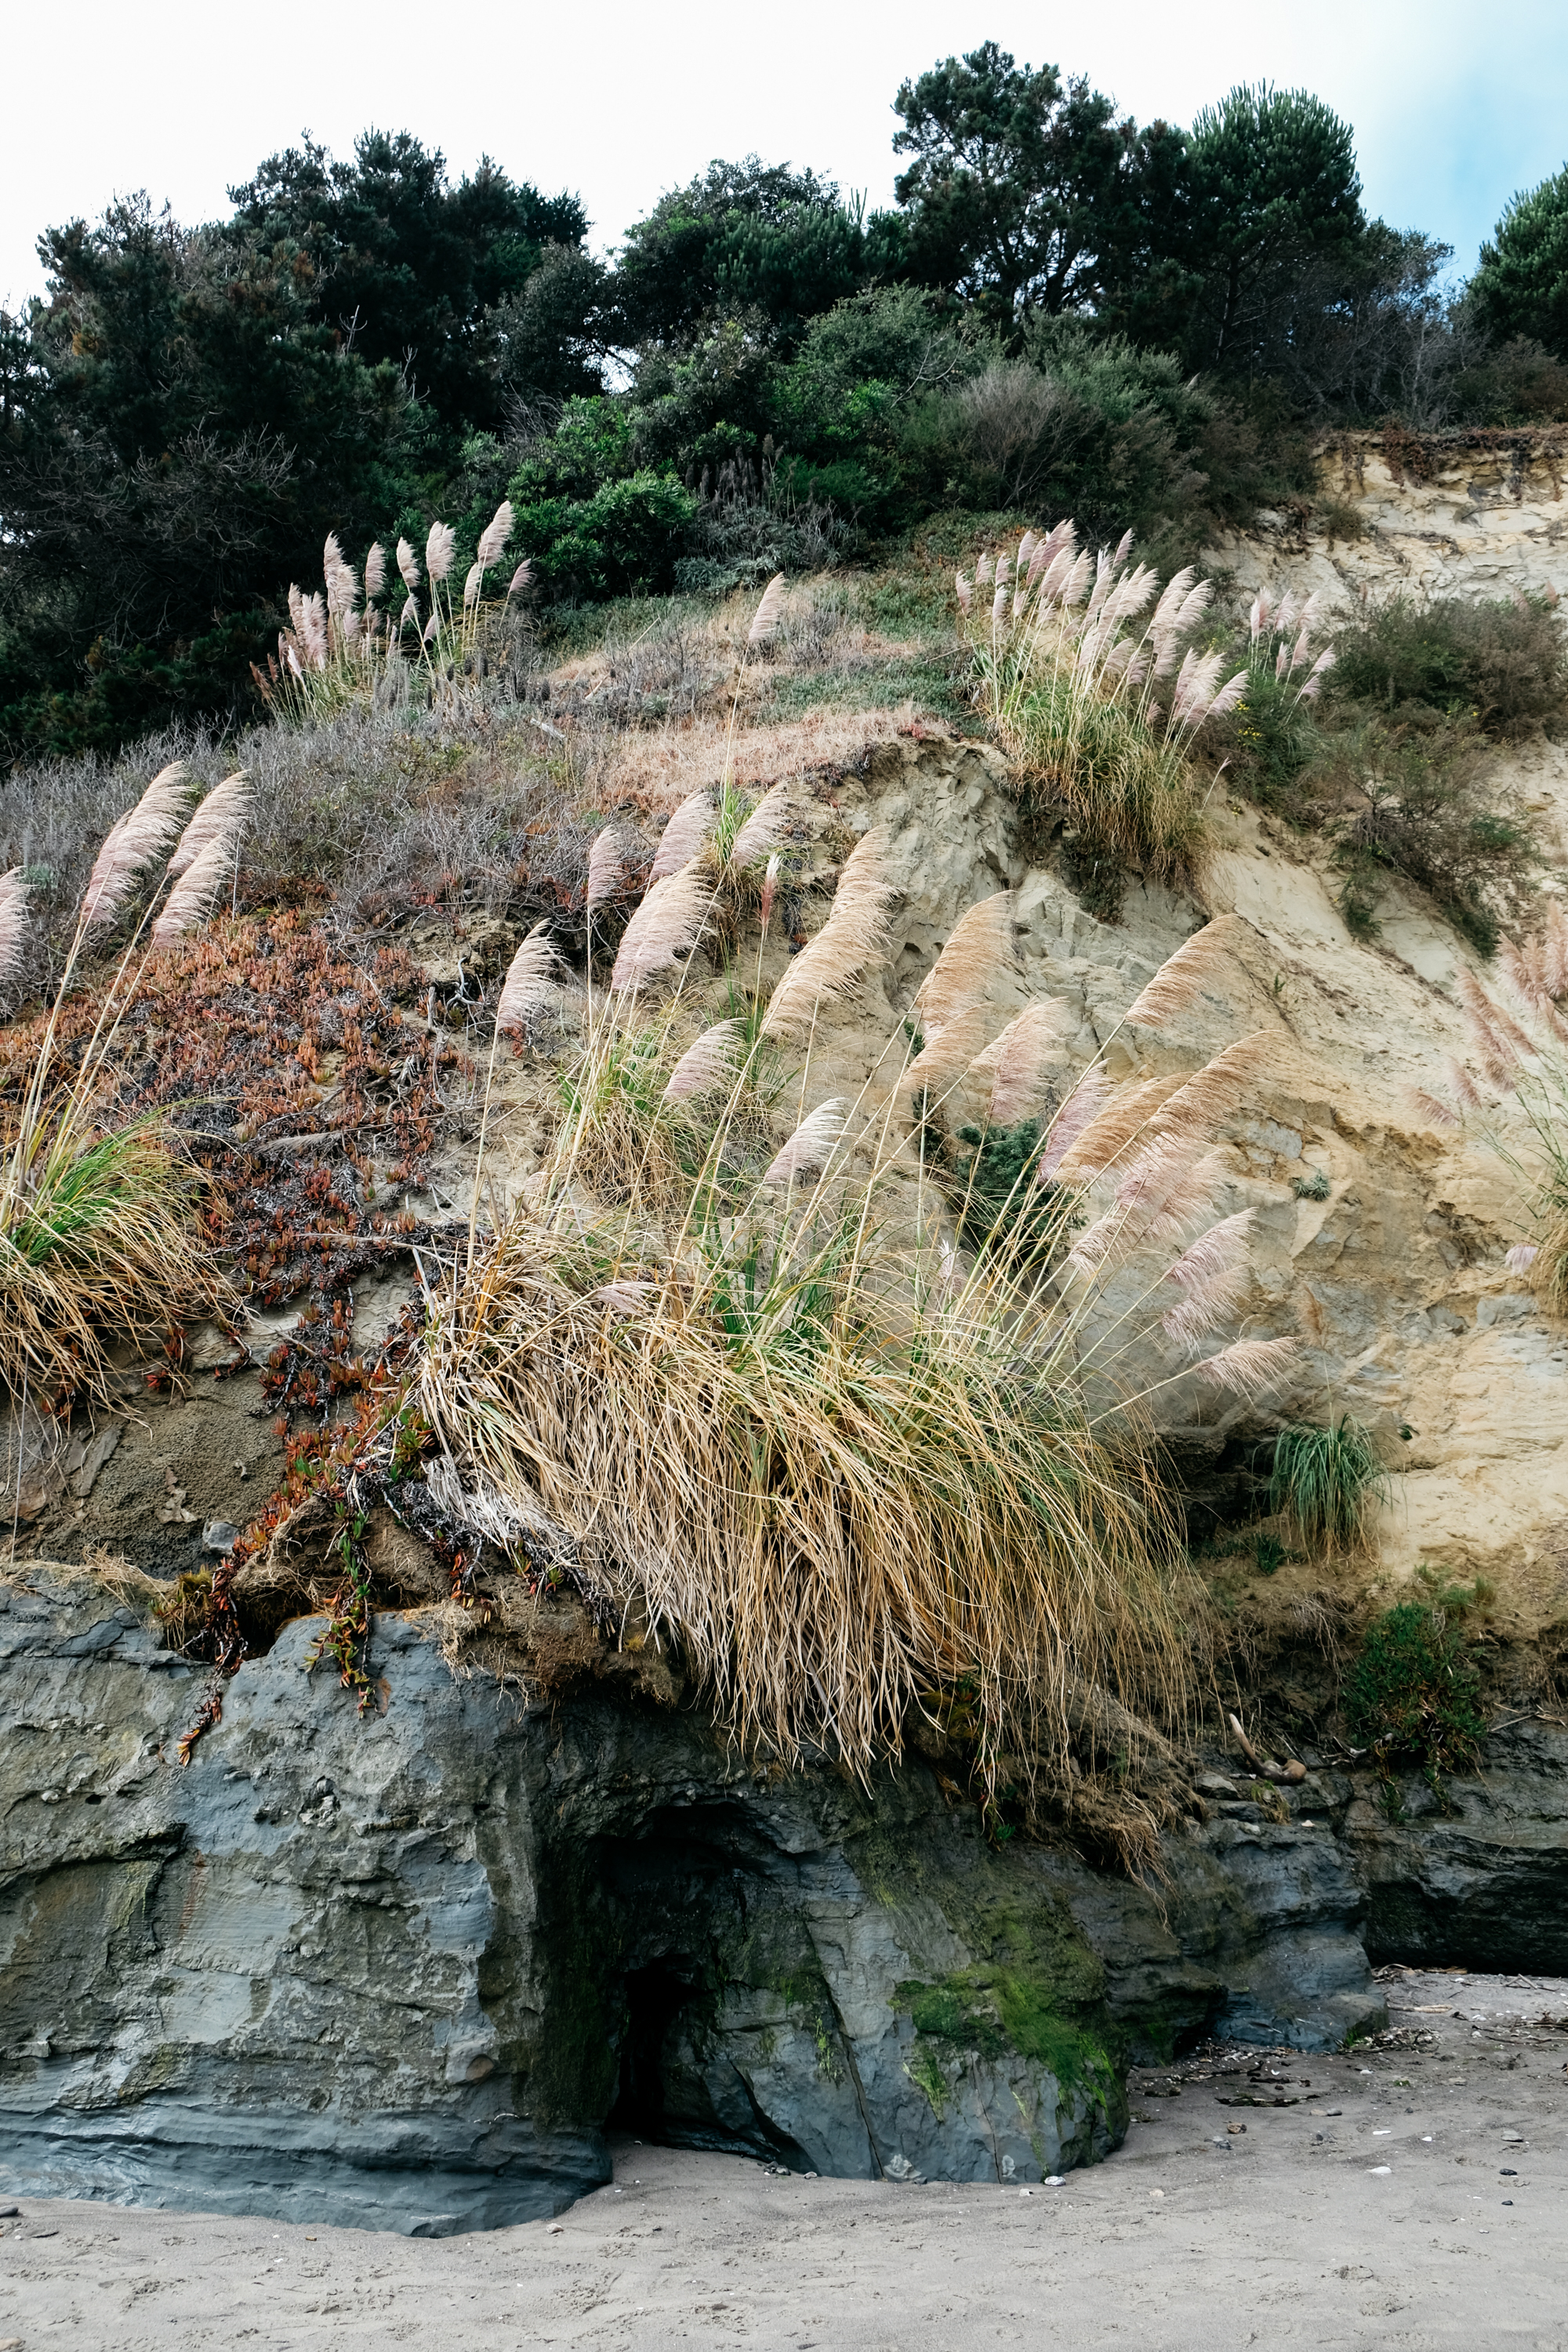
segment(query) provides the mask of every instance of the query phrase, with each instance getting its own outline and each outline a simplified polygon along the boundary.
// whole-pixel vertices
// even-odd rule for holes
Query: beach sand
[[[1526,2347],[1568,2352],[1568,2032],[1541,2020],[1568,2017],[1568,1980],[1405,1973],[1387,1982],[1394,2041],[1333,2055],[1212,2050],[1134,2076],[1128,2142],[1107,2164],[1035,2189],[835,2181],[776,2173],[751,2159],[616,2142],[615,2181],[549,2222],[436,2241],[26,2197],[0,2227],[0,2347],[15,2352],[196,2352],[199,2347],[275,2352],[318,2347],[603,2347],[603,2351],[984,2352],[993,2347],[1110,2345],[1134,2352],[1222,2352],[1247,2346]]]

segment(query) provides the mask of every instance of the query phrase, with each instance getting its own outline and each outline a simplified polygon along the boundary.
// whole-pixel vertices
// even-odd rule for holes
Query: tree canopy
[[[1516,194],[1506,208],[1490,241],[1484,244],[1469,291],[1475,315],[1481,328],[1500,341],[1521,335],[1536,340],[1559,360],[1568,361],[1568,168],[1563,170],[1528,193]]]

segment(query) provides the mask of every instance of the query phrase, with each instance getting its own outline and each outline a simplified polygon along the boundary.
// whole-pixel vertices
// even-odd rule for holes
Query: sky
[[[940,58],[994,37],[1023,61],[1084,74],[1135,116],[1183,121],[1238,80],[1310,88],[1353,124],[1368,208],[1454,245],[1457,269],[1468,269],[1506,201],[1568,161],[1568,5],[1547,0],[1316,0],[1312,7],[1245,0],[1119,0],[1090,14],[994,0],[801,0],[766,10],[689,0],[675,9],[614,0],[541,8],[534,0],[468,0],[453,17],[426,0],[377,0],[371,8],[319,7],[282,17],[201,0],[74,0],[64,16],[14,1],[3,37],[9,101],[0,152],[0,304],[41,289],[37,234],[142,186],[192,223],[226,211],[226,188],[305,130],[341,153],[364,126],[409,131],[445,152],[455,177],[487,152],[516,177],[582,194],[602,251],[668,186],[682,184],[716,155],[814,165],[877,205],[891,201],[895,89]]]

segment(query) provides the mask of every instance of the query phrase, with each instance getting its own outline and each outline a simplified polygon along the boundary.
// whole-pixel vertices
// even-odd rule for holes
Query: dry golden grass
[[[731,734],[726,712],[700,712],[687,721],[594,739],[582,751],[582,787],[584,796],[605,807],[629,803],[651,815],[672,811],[693,792],[719,785],[728,761],[732,782],[753,795],[813,769],[847,766],[869,748],[913,724],[917,715],[912,702],[889,708],[850,711],[824,707],[788,723],[738,727]]]

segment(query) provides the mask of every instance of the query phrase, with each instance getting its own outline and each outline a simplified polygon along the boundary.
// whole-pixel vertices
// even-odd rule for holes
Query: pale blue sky
[[[1317,0],[1312,7],[1246,0],[1120,0],[1091,14],[991,0],[899,0],[899,5],[813,0],[751,10],[700,0],[675,6],[472,0],[452,9],[405,0],[290,11],[216,8],[212,0],[75,0],[70,8],[12,8],[3,43],[9,101],[0,152],[0,299],[21,297],[41,282],[32,247],[38,229],[142,184],[193,221],[225,210],[225,186],[306,126],[339,151],[366,124],[411,129],[463,169],[487,150],[516,175],[582,192],[604,247],[658,195],[721,154],[811,163],[885,203],[893,179],[891,99],[900,78],[991,36],[1025,59],[1083,72],[1139,117],[1184,121],[1237,79],[1310,86],[1354,123],[1369,205],[1400,226],[1421,226],[1452,243],[1465,269],[1506,199],[1568,160],[1568,4],[1557,0]]]

